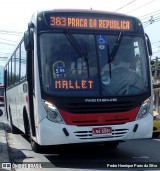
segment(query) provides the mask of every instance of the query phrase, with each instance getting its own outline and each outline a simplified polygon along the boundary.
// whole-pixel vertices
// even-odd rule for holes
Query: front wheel
[[[41,151],[41,146],[32,139],[30,127],[29,125],[29,121],[28,116],[26,110],[24,112],[24,117],[23,115],[25,125],[24,123],[25,135],[29,136],[29,142],[30,140],[32,150],[37,153]]]
[[[37,153],[41,152],[41,146],[32,139],[30,137],[31,140],[30,141],[32,150]]]
[[[153,133],[152,136],[152,138],[156,138],[159,137],[160,133]]]

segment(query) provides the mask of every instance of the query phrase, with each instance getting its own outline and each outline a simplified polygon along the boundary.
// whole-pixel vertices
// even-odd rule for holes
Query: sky
[[[49,9],[54,9],[59,8],[63,9],[67,8],[72,9],[88,9],[108,11],[121,13],[134,16],[139,18],[143,22],[145,32],[147,33],[151,41],[153,50],[153,59],[157,56],[160,57],[160,6],[159,4],[160,0],[102,0],[42,0],[0,0],[0,65],[5,65],[5,57],[9,57],[9,55],[13,50],[15,46],[20,39],[21,36],[26,29],[29,21],[31,17],[32,13],[38,10]]]

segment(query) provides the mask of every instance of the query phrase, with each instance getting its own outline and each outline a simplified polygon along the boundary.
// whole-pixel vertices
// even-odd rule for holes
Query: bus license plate
[[[92,130],[92,134],[112,134],[112,128],[110,127],[101,127],[99,128],[93,128]]]

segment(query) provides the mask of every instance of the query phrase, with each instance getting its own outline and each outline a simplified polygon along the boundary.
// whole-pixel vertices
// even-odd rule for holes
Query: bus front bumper
[[[142,119],[136,121],[118,125],[107,125],[99,126],[101,125],[93,126],[77,126],[69,125],[54,123],[45,118],[45,119],[40,122],[38,127],[37,128],[38,135],[37,138],[37,143],[41,145],[59,145],[64,144],[85,143],[96,142],[117,141],[124,141],[134,139],[151,138],[152,136],[153,123],[153,119],[152,115],[149,114],[148,116]],[[106,130],[110,130],[108,132],[108,134]]]

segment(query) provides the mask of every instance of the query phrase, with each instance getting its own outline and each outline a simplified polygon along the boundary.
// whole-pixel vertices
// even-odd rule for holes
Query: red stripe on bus
[[[138,113],[140,107],[137,107],[131,110],[126,112],[110,113],[102,113],[84,114],[75,114],[67,112],[63,110],[59,110],[64,120],[67,125],[75,125],[79,126],[88,125],[98,125],[119,124],[123,124],[129,122],[131,122],[135,120]]]
[[[29,100],[27,95],[26,97],[26,101],[28,105]]]

